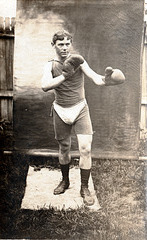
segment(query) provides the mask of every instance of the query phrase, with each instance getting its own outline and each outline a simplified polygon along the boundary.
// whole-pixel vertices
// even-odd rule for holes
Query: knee
[[[81,155],[86,156],[90,155],[91,153],[91,144],[87,145],[83,145],[79,147],[81,148],[79,150]]]
[[[58,141],[59,145],[59,160],[60,164],[66,164],[70,163],[71,159],[70,154],[70,149],[71,143],[70,139],[63,139],[65,140]]]
[[[70,151],[71,143],[70,139],[64,139],[59,141],[58,140],[59,145],[59,149],[62,154],[66,153]]]

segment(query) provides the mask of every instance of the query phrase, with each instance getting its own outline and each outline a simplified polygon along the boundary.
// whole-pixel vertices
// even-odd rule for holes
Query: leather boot
[[[67,164],[63,165],[60,165],[62,174],[62,180],[59,184],[54,190],[54,194],[56,195],[64,193],[67,188],[68,190],[69,184],[70,186],[69,177],[69,165],[71,164]]]
[[[91,170],[89,169],[80,169],[81,171],[81,188],[80,192],[81,196],[83,199],[84,204],[88,206],[90,206],[94,204],[94,198],[92,197],[90,192],[88,188],[88,184],[90,173]]]
[[[56,195],[64,193],[67,188],[68,190],[69,184],[70,186],[69,180],[62,180],[59,184],[54,190],[54,195]]]

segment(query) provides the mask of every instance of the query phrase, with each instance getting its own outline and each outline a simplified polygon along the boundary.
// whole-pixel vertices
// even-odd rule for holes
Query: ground
[[[35,211],[20,208],[25,189],[27,172],[30,165],[36,167],[36,171],[39,171],[39,168],[44,167],[50,169],[58,168],[58,164],[57,159],[39,159],[35,160],[31,157],[18,154],[14,154],[14,156],[1,156],[2,161],[0,170],[1,174],[1,217],[2,221],[1,238],[6,239],[10,238],[13,239],[59,239],[102,240],[146,240],[146,181],[147,173],[146,162],[138,160],[104,159],[93,159],[92,176],[96,193],[102,208],[97,212],[92,212],[88,209],[83,207],[76,210],[66,211],[65,210],[57,211],[51,207],[49,210],[43,209]],[[73,161],[73,165],[77,164],[77,161]]]

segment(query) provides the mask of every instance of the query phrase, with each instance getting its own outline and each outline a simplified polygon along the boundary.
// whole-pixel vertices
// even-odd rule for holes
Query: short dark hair
[[[52,45],[54,45],[55,44],[57,40],[64,40],[64,39],[66,36],[69,41],[70,39],[72,43],[72,35],[68,32],[64,30],[63,31],[59,31],[54,34],[52,40]]]

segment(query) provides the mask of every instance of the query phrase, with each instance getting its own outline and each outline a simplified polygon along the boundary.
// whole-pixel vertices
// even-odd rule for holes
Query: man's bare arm
[[[65,79],[65,77],[61,74],[60,76],[53,78],[51,70],[52,70],[52,62],[50,62],[46,64],[44,70],[43,76],[41,80],[41,83],[43,91],[47,92],[48,91],[53,89],[59,86]]]
[[[105,85],[105,84],[104,80],[103,82],[104,76],[98,74],[90,68],[87,62],[85,60],[84,63],[80,65],[82,70],[86,76],[92,80],[93,80],[93,82],[97,85]]]

